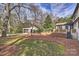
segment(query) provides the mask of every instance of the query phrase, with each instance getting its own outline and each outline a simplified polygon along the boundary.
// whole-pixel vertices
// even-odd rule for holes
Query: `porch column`
[[[78,20],[77,27],[78,25],[77,30],[77,38],[79,41],[79,22]]]
[[[67,25],[67,37],[68,39],[72,39],[71,30],[71,25]]]

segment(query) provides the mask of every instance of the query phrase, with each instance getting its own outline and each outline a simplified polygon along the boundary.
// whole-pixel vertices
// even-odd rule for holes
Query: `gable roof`
[[[79,5],[79,3],[77,3],[76,7],[71,17],[72,19],[74,15],[78,9]]]

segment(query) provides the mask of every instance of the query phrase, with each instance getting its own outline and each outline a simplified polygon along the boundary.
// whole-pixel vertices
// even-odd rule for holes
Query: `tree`
[[[39,22],[38,21],[40,19],[42,20],[44,16],[42,15],[42,12],[40,13],[40,9],[38,8],[39,7],[33,4],[22,4],[22,3],[20,4],[18,3],[18,4],[10,4],[10,3],[0,4],[0,5],[4,5],[3,8],[1,9],[3,12],[1,12],[3,15],[1,15],[3,20],[2,20],[3,22],[1,22],[2,23],[2,26],[1,27],[2,29],[1,30],[2,30],[2,37],[6,37],[8,32],[9,33],[9,32],[14,32],[16,28],[17,29],[19,24],[20,25],[21,23],[23,23],[22,21],[23,21],[23,17],[26,16],[26,14],[31,15],[31,17],[28,18],[31,18],[32,17],[33,21],[32,21],[32,25],[31,26],[34,26],[37,25]],[[30,14],[28,14],[28,12],[26,12],[26,9],[28,9],[30,11]],[[26,21],[27,25],[29,24]],[[22,12],[22,11],[25,11],[25,12]],[[40,17],[40,16],[43,16],[43,17]],[[39,24],[38,27],[39,27]],[[25,13],[27,13],[25,14]],[[27,18],[27,17],[26,17]],[[17,23],[17,24],[16,24]],[[41,23],[40,23],[41,24]],[[22,29],[22,28],[21,28]]]
[[[43,26],[45,31],[49,31],[53,30],[54,26],[52,22],[52,20],[50,16],[51,15],[48,15],[45,20]]]
[[[4,19],[2,32],[2,37],[6,37],[7,32],[8,28],[8,22],[10,14],[10,9],[9,11],[10,7],[10,4],[5,4],[4,15]]]
[[[67,16],[66,18],[65,16],[65,21],[68,23],[72,22],[71,16]]]
[[[3,24],[1,17],[0,18],[0,32],[1,34],[2,26],[2,22]]]
[[[34,25],[35,26],[36,26],[39,15],[39,10],[38,6],[34,5],[35,4],[30,4],[31,9],[32,7],[33,17],[34,18],[33,21],[30,23],[32,24],[32,28],[31,35],[32,35]]]
[[[20,7],[21,7],[31,10],[31,8],[27,6],[23,6],[23,3],[22,5],[18,4],[16,6],[16,4],[13,6],[12,7],[10,3],[6,3],[5,5],[3,15],[4,13],[3,17],[4,15],[3,20],[4,21],[3,24],[2,33],[2,37],[6,37],[7,36],[8,28],[8,24],[10,19],[11,13],[11,11],[15,9],[17,6],[19,9],[19,13],[20,11]],[[18,12],[18,17],[20,20],[20,16]]]

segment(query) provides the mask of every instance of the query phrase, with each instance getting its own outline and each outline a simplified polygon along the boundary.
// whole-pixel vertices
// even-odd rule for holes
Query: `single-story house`
[[[23,33],[29,33],[33,32],[37,30],[37,27],[32,26],[34,27],[24,28],[23,29]]]
[[[64,23],[57,23],[56,26],[56,30],[59,32],[65,32],[72,27],[69,26],[71,25],[66,22],[62,22]]]

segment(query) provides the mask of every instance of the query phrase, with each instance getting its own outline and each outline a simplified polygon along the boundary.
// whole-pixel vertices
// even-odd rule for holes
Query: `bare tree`
[[[37,21],[40,15],[42,16],[40,12],[38,11],[41,9],[37,8],[39,7],[33,4],[21,4],[17,3],[19,4],[13,4],[7,3],[3,5],[5,6],[4,9],[5,7],[3,14],[4,14],[3,17],[4,15],[3,22],[4,20],[3,24],[2,35],[2,37],[6,37],[7,36],[8,28],[8,23],[10,26],[9,21],[10,20],[11,20],[12,15],[11,17],[12,13],[11,13],[14,9],[18,17],[18,18],[20,22],[21,17],[20,13],[21,15],[21,8],[24,8],[25,10],[28,9],[30,11],[34,18],[32,25],[32,28],[36,22],[37,24]],[[17,10],[17,8],[18,8],[18,9]],[[10,30],[9,29],[9,31],[10,31]]]
[[[3,21],[4,19],[2,32],[2,37],[6,37],[7,36],[8,28],[8,22],[10,17],[11,11],[15,9],[17,7],[19,7],[19,11],[20,11],[20,7],[27,8],[25,9],[30,9],[31,11],[31,8],[27,6],[19,5],[20,4],[14,5],[11,9],[11,4],[10,3],[6,3],[5,6],[4,13],[3,17],[4,15]],[[18,13],[19,18],[20,20],[20,15]]]
[[[31,24],[32,24],[32,27],[31,34],[32,36],[33,28],[35,25],[38,15],[38,10],[39,10],[37,6],[33,4],[29,4],[32,9],[34,19],[33,20]]]

